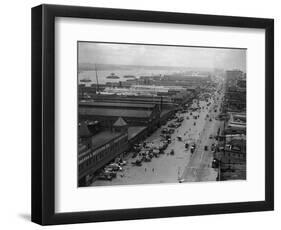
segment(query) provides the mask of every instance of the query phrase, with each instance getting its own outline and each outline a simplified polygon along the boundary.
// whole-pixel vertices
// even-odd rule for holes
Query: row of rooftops
[[[92,150],[98,149],[99,147],[103,146],[113,140],[123,136],[127,135],[128,140],[132,139],[133,138],[141,132],[145,130],[147,128],[144,126],[131,126],[129,127],[122,117],[119,117],[115,122],[112,127],[127,127],[126,132],[117,132],[109,130],[104,130],[92,136],[87,126],[86,122],[81,123],[79,127],[79,135],[87,133],[88,134],[87,138],[90,138],[91,149],[84,144],[79,143],[78,149],[79,155],[80,157]]]
[[[225,147],[225,151],[232,152],[246,153],[246,139],[235,139],[228,141],[228,142]]]
[[[126,96],[126,97],[121,96],[104,95],[94,98],[94,101],[99,102],[111,102],[116,103],[116,102],[132,104],[135,105],[135,104],[139,105],[146,104],[158,104],[158,105],[162,103],[163,104],[174,104],[172,100],[165,97],[130,97]]]
[[[82,137],[91,138],[91,149],[95,149],[99,147],[100,146],[102,146],[111,140],[116,138],[125,133],[123,132],[117,132],[109,130],[104,130],[94,135],[92,134],[88,128],[87,124],[88,123],[84,121],[80,123],[78,130],[79,136]],[[128,125],[121,116],[115,122],[113,125],[113,127],[127,127]],[[80,146],[79,147],[79,154],[85,152],[86,147],[82,145]]]
[[[152,112],[153,111],[147,110],[141,110],[125,109],[107,108],[97,108],[83,107],[79,107],[79,115],[99,116],[103,116],[105,117],[109,116],[120,117],[129,117],[144,118],[148,118],[151,116]]]
[[[140,103],[136,104],[134,103],[116,102],[110,102],[92,101],[88,101],[82,102],[80,100],[79,105],[80,106],[85,106],[102,107],[113,107],[136,108],[143,108],[152,109],[156,107],[156,104]]]
[[[246,113],[230,113],[230,118],[228,124],[229,127],[246,128]]]
[[[114,100],[110,97],[108,102],[92,100],[90,101],[80,101],[79,104],[79,115],[94,116],[102,116],[106,117],[110,116],[119,117],[126,117],[131,118],[129,117],[142,118],[149,118],[152,114],[153,113],[158,111],[160,114],[160,111],[161,101],[160,104],[154,103],[151,99],[145,103],[135,103],[134,101],[126,102],[119,102],[118,100]]]

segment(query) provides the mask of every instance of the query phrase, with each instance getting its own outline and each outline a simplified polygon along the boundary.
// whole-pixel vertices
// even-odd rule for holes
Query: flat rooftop
[[[128,138],[129,140],[133,138],[140,133],[146,129],[148,127],[142,126],[129,126],[128,129]]]
[[[110,98],[113,99],[125,99],[142,100],[151,100],[149,101],[157,100],[161,100],[161,97],[164,102],[166,100],[171,101],[169,97],[167,96],[157,96],[141,95],[136,96],[130,95],[125,95],[127,96],[121,95],[96,95],[94,98],[94,99],[99,100]]]
[[[155,107],[155,104],[151,104],[143,103],[144,104],[139,103],[139,104],[123,102],[106,102],[96,101],[94,102],[81,102],[80,101],[79,106],[86,106],[103,107],[120,107],[137,108],[146,108],[150,109]]]
[[[152,98],[143,100],[143,99],[121,98],[116,97],[115,99],[111,98],[100,99],[96,99],[101,102],[106,102],[115,103],[115,101],[121,101],[123,103],[128,103],[135,104],[137,108],[138,107],[142,108],[141,106],[137,106],[137,105],[142,104],[153,104],[153,107],[156,104],[160,105],[161,103],[161,99],[154,99]],[[164,100],[163,98],[162,104],[165,105],[174,105],[174,103],[170,101]]]
[[[110,117],[126,117],[145,118],[149,118],[151,115],[152,111],[148,110],[137,110],[127,109],[107,108],[95,108],[79,107],[79,115],[99,116]]]
[[[161,115],[160,113],[160,117],[162,117],[166,115],[168,113],[172,111],[173,110],[162,110]]]
[[[227,127],[228,128],[235,128],[246,129],[246,123],[241,124],[239,123],[240,124],[234,123],[229,123]]]
[[[96,149],[104,145],[114,139],[124,134],[124,133],[117,132],[113,132],[108,130],[109,131],[103,131],[97,134],[92,137],[91,138],[92,149]]]

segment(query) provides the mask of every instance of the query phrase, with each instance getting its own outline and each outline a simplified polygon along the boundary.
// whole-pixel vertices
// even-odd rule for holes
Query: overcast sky
[[[198,68],[209,68],[238,69],[245,71],[246,69],[246,50],[242,49],[233,49],[211,48],[189,47],[160,46],[146,45],[110,44],[104,43],[100,43],[78,42],[78,47],[79,63],[91,63],[104,64],[135,65],[158,66],[180,66]]]

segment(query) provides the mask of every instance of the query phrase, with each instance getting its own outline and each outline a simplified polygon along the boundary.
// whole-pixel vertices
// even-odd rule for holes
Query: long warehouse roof
[[[130,117],[143,118],[147,118],[151,116],[152,111],[146,110],[134,110],[128,109],[130,110],[123,109],[119,109],[109,108],[111,109],[104,108],[100,108],[80,107],[79,110],[79,115],[101,116],[120,117]]]
[[[141,108],[154,108],[155,106],[155,104],[145,104],[147,103],[139,104],[131,103],[113,102],[98,102],[94,101],[96,102],[80,102],[79,105],[82,106],[87,106],[104,107],[124,107]]]

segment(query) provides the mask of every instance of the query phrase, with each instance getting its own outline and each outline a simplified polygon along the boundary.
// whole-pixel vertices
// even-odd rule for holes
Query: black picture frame
[[[42,225],[64,224],[92,222],[124,220],[150,218],[155,218],[217,214],[274,210],[274,204],[274,20],[270,19],[193,14],[119,9],[50,5],[41,5],[32,8],[32,210],[32,221]],[[64,213],[55,213],[55,38],[55,17],[62,17],[117,20],[162,23],[219,26],[265,29],[265,111],[265,144],[265,201],[211,204],[180,206],[115,210]]]

